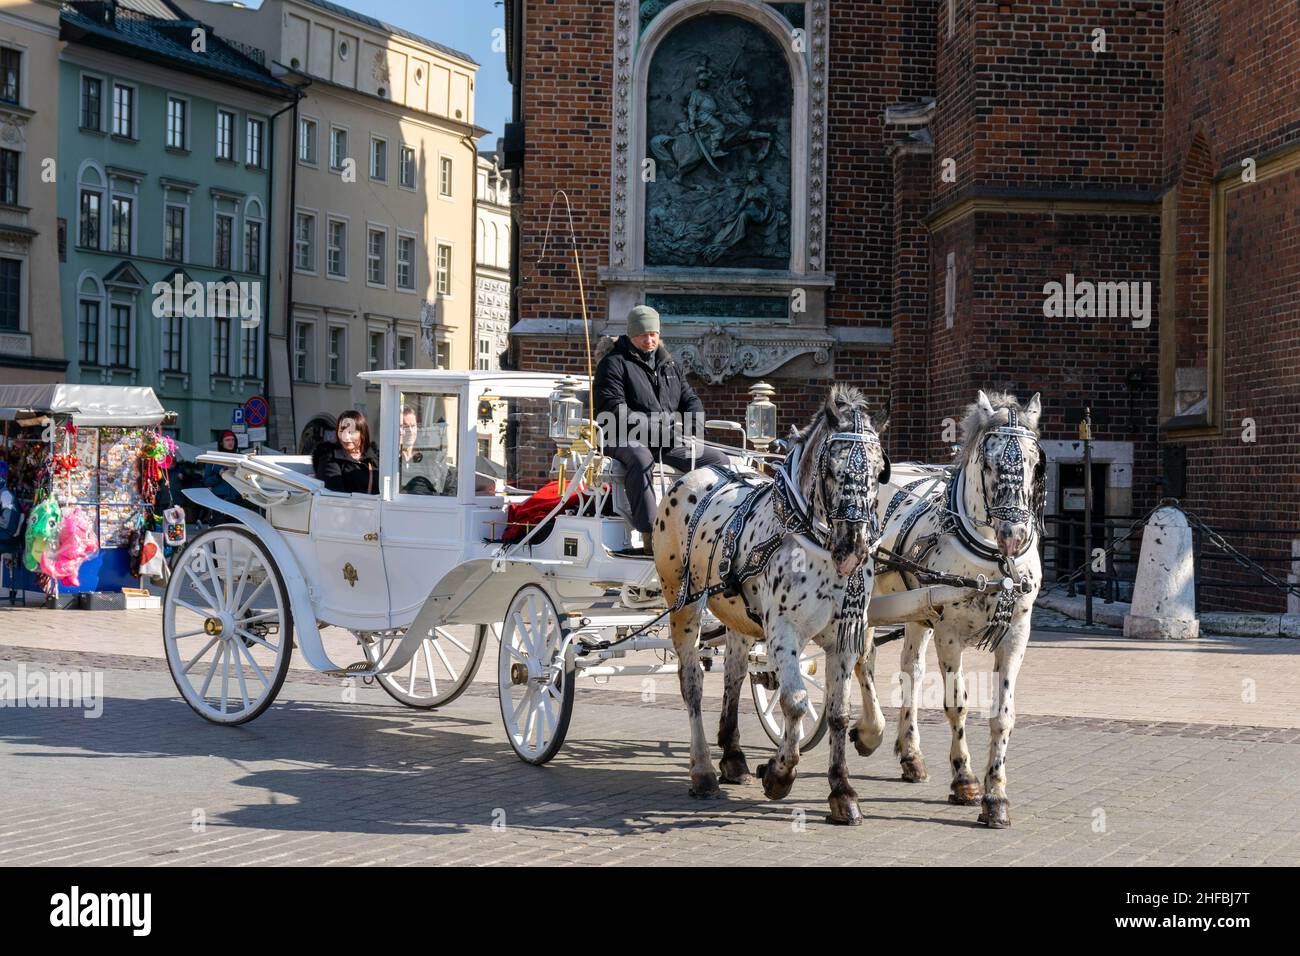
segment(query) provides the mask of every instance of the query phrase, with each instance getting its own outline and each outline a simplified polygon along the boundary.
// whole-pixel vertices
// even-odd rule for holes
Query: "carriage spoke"
[[[246,625],[270,618],[276,618],[279,614],[279,610],[271,610],[241,618],[241,624]]]
[[[279,651],[279,647],[270,643],[266,640],[243,628],[236,627],[236,635],[264,647],[269,650],[278,655]]]
[[[471,654],[471,649],[457,639],[449,633],[439,628],[435,630],[435,637],[434,642],[436,647],[440,639],[453,644],[462,651],[467,654]]]
[[[194,666],[220,638],[213,636],[208,642],[182,669],[182,673],[187,674]]]
[[[229,660],[229,647],[228,643],[222,647],[222,682],[221,713],[226,714],[228,710],[229,680],[230,675]]]
[[[243,601],[234,613],[235,618],[240,618],[247,612],[253,601],[267,584],[272,580],[269,575],[263,579]]]
[[[408,664],[407,683],[407,694],[413,696],[415,692],[414,690],[415,686],[416,674],[417,654],[412,656]]]
[[[199,692],[199,697],[206,698],[212,680],[215,674],[217,665],[222,658],[224,650],[224,643],[218,646],[217,652],[214,656],[204,680],[203,684]]]
[[[219,611],[223,608],[194,572],[188,564],[185,569],[187,575],[203,600],[207,601],[210,609]],[[208,612],[199,610],[178,598],[176,603],[206,617]]]
[[[428,654],[428,649],[430,645],[437,654],[449,672],[451,681],[454,682],[459,679],[459,675],[457,671],[441,648],[438,643],[430,641],[425,643],[426,655]],[[431,672],[432,674],[432,663],[430,660]]]
[[[204,628],[199,628],[197,629],[188,631],[172,635],[172,639],[176,640],[207,633]]]
[[[431,695],[436,697],[437,691],[437,683],[435,671],[432,658],[429,648],[429,641],[423,641],[421,647],[428,672],[429,680],[431,687]]]
[[[214,606],[222,610],[227,610],[227,605],[221,600],[222,588],[217,577],[218,551],[217,547],[213,547],[207,552],[208,556],[206,571],[208,579],[213,589],[212,593],[219,600]],[[227,540],[227,547],[229,550],[229,544]]]
[[[243,642],[232,642],[232,649],[229,655],[233,660],[244,711],[250,707],[250,701],[248,696],[242,660],[238,654],[233,652],[234,644],[239,643],[241,647]]]
[[[269,688],[270,682],[253,656],[251,650],[241,642],[237,645],[263,684]]]

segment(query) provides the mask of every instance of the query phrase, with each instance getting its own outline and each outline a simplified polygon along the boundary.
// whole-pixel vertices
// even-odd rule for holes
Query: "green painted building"
[[[271,230],[283,228],[273,217],[276,184],[272,165],[275,118],[290,107],[297,94],[254,59],[166,0],[100,0],[66,4],[60,16],[60,111],[58,189],[61,310],[70,382],[153,386],[165,408],[178,413],[177,436],[202,445],[231,423],[231,410],[266,388],[270,277]]]

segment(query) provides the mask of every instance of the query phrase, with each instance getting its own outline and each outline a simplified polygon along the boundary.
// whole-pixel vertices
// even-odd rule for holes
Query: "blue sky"
[[[504,52],[493,52],[494,29],[500,29],[498,47],[504,48],[504,11],[498,0],[335,0],[343,5],[469,54],[480,64],[475,85],[477,124],[492,131],[480,141],[480,148],[493,148],[510,115],[511,93],[507,78]]]

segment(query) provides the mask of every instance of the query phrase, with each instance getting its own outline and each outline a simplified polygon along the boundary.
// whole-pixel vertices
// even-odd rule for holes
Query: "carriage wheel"
[[[809,640],[800,654],[800,667],[808,693],[808,701],[812,714],[801,720],[799,748],[802,753],[810,750],[820,742],[827,729],[827,713],[825,683],[826,655],[824,649],[814,641]],[[750,681],[754,703],[764,730],[773,743],[779,746],[783,741],[785,722],[784,714],[780,705],[777,675],[769,663],[761,669],[751,666]]]
[[[512,599],[502,627],[498,667],[499,696],[502,716],[508,739],[515,753],[526,762],[540,766],[550,760],[563,744],[572,715],[576,674],[572,649],[565,649],[565,634],[558,611],[545,590],[535,585],[525,585]]]
[[[291,657],[293,632],[292,611],[281,575],[264,546],[248,530],[236,525],[224,525],[201,533],[182,551],[166,589],[163,610],[164,647],[171,674],[180,693],[195,712],[213,723],[236,725],[256,718],[273,702],[286,677]]]
[[[453,633],[449,627],[434,627],[407,664],[390,673],[376,675],[377,682],[393,698],[404,705],[416,708],[433,709],[455,701],[470,686],[478,670],[486,643],[487,625],[476,625],[472,636]],[[402,632],[385,632],[361,642],[369,663],[378,664],[400,644]]]

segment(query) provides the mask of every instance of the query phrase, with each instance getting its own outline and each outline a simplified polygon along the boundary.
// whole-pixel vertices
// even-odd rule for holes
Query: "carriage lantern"
[[[760,451],[765,451],[767,447],[777,436],[776,407],[771,400],[776,390],[771,385],[760,381],[748,389],[752,398],[746,409],[746,437]]]
[[[573,377],[565,376],[557,385],[550,395],[549,437],[566,448],[580,437],[580,429],[583,407],[578,397],[579,383]]]

